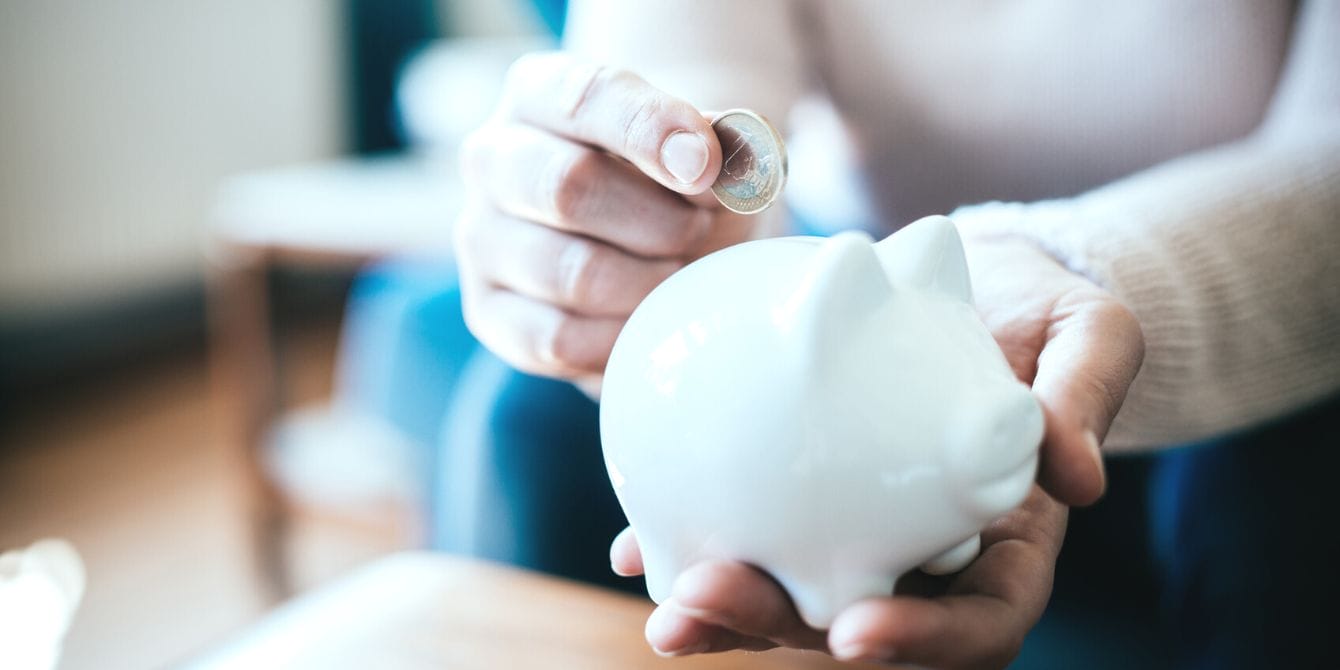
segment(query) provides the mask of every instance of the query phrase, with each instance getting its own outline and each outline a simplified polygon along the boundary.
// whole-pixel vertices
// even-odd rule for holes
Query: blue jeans
[[[608,542],[626,523],[608,482],[599,449],[596,405],[569,384],[516,373],[478,344],[465,326],[454,269],[411,262],[393,262],[372,268],[358,278],[349,297],[337,387],[340,401],[385,419],[420,445],[430,499],[430,542],[434,548],[502,561],[554,574],[631,591],[642,591],[640,580],[621,579],[609,572]]]
[[[1334,536],[1337,507],[1333,479],[1340,463],[1340,398],[1288,418],[1211,442],[1140,456],[1110,458],[1110,494],[1095,506],[1074,512],[1058,566],[1053,600],[1014,668],[1131,668],[1332,667],[1329,636],[1335,603],[1340,603],[1340,546]],[[569,384],[517,373],[469,340],[456,340],[453,352],[437,351],[417,365],[396,362],[391,368],[444,375],[443,398],[408,402],[429,387],[422,382],[403,404],[392,403],[403,415],[420,414],[411,423],[441,427],[433,470],[433,545],[440,549],[488,558],[615,588],[641,592],[641,581],[620,579],[609,572],[608,543],[626,523],[607,481],[600,452],[597,405]],[[440,295],[419,301],[418,313],[399,322],[421,333],[461,334],[459,296],[448,286]]]
[[[1047,614],[1028,641],[1017,667],[1036,668],[1111,667],[1241,668],[1299,668],[1334,667],[1334,652],[1329,641],[1340,584],[1335,572],[1340,549],[1333,533],[1338,502],[1330,493],[1340,457],[1340,397],[1281,420],[1214,441],[1143,456],[1110,459],[1110,495],[1094,507],[1074,512],[1058,567],[1055,592]]]

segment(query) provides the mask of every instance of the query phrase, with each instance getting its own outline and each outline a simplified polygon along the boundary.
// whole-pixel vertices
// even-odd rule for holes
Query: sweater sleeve
[[[1021,204],[993,203],[960,209],[952,216],[968,230],[986,230],[1026,236],[1071,268],[1112,291],[1134,311],[1146,336],[1146,358],[1106,441],[1113,448],[1165,445],[1194,440],[1259,423],[1321,399],[1340,388],[1340,164],[1340,134],[1332,133],[1308,141],[1276,142],[1251,141],[1175,161],[1071,200]]]
[[[1146,357],[1107,439],[1108,448],[1154,447],[1201,439],[1266,421],[1319,401],[1340,389],[1340,140],[1340,1],[1313,0],[1300,11],[1289,60],[1267,118],[1257,133],[1247,139],[1168,162],[1074,198],[1033,203],[992,203],[961,208],[952,215],[967,233],[1017,235],[1031,240],[1071,269],[1085,275],[1123,300],[1139,319],[1146,341]]]

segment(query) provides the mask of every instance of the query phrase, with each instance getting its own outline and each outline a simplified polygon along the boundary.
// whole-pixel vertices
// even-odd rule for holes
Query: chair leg
[[[276,602],[293,593],[286,557],[287,511],[282,495],[267,476],[264,460],[265,439],[277,415],[278,373],[272,338],[268,281],[269,263],[266,254],[215,241],[209,278],[212,371],[216,403],[221,416],[224,439],[235,446],[232,454],[244,480],[243,490],[254,566],[264,596]]]
[[[272,603],[278,603],[292,596],[295,592],[289,561],[288,543],[291,520],[281,495],[272,486],[266,485],[264,491],[258,492],[252,497],[251,523],[253,560],[263,595]]]

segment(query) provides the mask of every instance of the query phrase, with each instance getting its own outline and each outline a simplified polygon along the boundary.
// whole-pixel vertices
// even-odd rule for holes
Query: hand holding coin
[[[733,111],[715,116],[715,126],[698,108],[656,89],[631,72],[589,64],[569,54],[558,52],[526,55],[509,72],[498,109],[487,124],[470,135],[462,152],[462,171],[469,189],[454,231],[465,319],[474,335],[495,354],[523,372],[572,380],[589,391],[597,388],[613,342],[631,312],[660,281],[698,257],[755,236],[763,218],[744,215],[761,211],[776,199],[784,183],[786,162],[780,139],[767,123],[753,112]]]

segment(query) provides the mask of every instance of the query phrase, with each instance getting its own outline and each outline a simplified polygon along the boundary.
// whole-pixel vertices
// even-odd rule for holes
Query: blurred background
[[[395,308],[386,301],[384,264],[450,271],[450,225],[459,195],[453,153],[462,136],[489,112],[502,71],[517,54],[552,43],[563,15],[557,3],[483,0],[105,0],[0,0],[0,418],[0,551],[53,535],[71,540],[87,564],[87,592],[66,641],[62,668],[155,668],[182,659],[254,620],[275,603],[382,553],[424,544],[424,434],[414,434],[415,399],[389,397],[365,371],[394,365],[414,342],[396,340]]]

